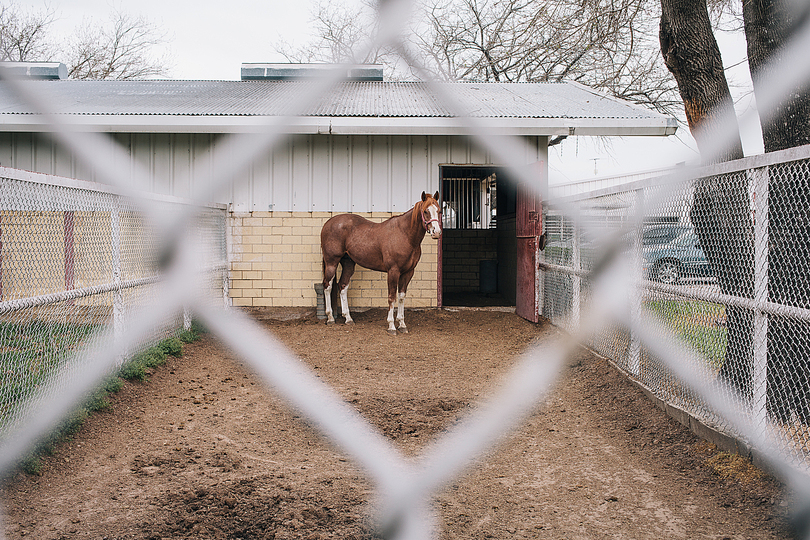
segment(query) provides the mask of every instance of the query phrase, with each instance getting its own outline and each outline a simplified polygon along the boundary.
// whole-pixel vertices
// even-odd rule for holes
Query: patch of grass
[[[166,355],[170,355],[176,357],[180,357],[182,354],[182,348],[183,342],[176,337],[171,337],[162,341],[158,344],[158,348]]]
[[[164,364],[166,360],[167,356],[180,357],[183,353],[183,343],[190,343],[199,339],[200,334],[194,330],[192,325],[192,330],[185,330],[178,332],[176,336],[169,337],[163,340],[154,346],[138,353],[122,366],[119,372],[120,377],[127,380],[134,380],[143,381],[147,380],[147,376],[148,370]]]
[[[719,369],[725,360],[728,339],[727,334],[725,305],[693,300],[656,300],[645,303],[645,307],[660,317],[687,345],[707,359],[709,365],[715,369]]]
[[[146,381],[146,367],[144,364],[133,359],[122,366],[119,372],[119,377],[128,380]]]
[[[208,333],[208,329],[198,320],[194,319],[192,322],[191,329],[190,331],[198,335],[198,340],[200,335]]]
[[[195,341],[199,338],[199,334],[193,330],[183,330],[178,333],[177,337],[181,342],[186,343],[190,343]]]
[[[40,383],[60,366],[65,352],[82,344],[85,338],[97,328],[86,325],[52,325],[35,322],[24,324],[0,323],[0,346],[3,350],[4,368],[16,377],[9,377],[0,386],[3,395],[12,396],[12,401],[21,402],[31,397]],[[28,455],[21,460],[20,468],[26,473],[37,475],[42,473],[42,458],[53,453],[58,442],[69,439],[78,431],[90,413],[104,409],[110,405],[109,396],[119,391],[124,384],[123,379],[145,381],[149,370],[164,364],[168,356],[180,357],[183,353],[183,344],[195,341],[206,331],[201,325],[193,323],[191,330],[184,330],[135,355],[121,367],[117,374],[109,378],[88,396],[85,402],[71,414],[43,441]],[[7,402],[2,406],[3,410],[14,408]]]
[[[84,408],[90,413],[107,408],[110,404],[108,397],[112,394],[117,393],[123,386],[123,381],[119,376],[114,376],[108,378],[101,386],[91,393],[90,397],[85,401]]]
[[[95,325],[60,323],[48,323],[41,321],[22,322],[0,322],[0,351],[2,351],[4,377],[0,378],[0,395],[7,396],[0,413],[0,423],[5,421],[7,411],[13,408],[15,402],[21,402],[29,398],[55,370],[62,366],[65,358],[72,350],[80,348],[99,327]]]
[[[85,407],[79,407],[64,419],[60,425],[44,440],[38,444],[36,448],[21,460],[20,467],[26,474],[37,475],[41,474],[43,467],[42,460],[45,456],[54,454],[57,443],[62,441],[71,439],[79,430],[90,413]]]

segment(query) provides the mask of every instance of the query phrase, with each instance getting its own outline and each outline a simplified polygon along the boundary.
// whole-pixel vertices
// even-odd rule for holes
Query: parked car
[[[644,273],[648,278],[667,284],[673,284],[678,282],[684,277],[709,277],[713,275],[711,267],[701,247],[697,235],[691,227],[681,227],[680,232],[671,241],[663,243],[652,243],[643,246],[642,252]]]
[[[665,244],[670,243],[683,233],[693,229],[689,225],[674,224],[649,225],[644,228],[642,234],[642,246]]]

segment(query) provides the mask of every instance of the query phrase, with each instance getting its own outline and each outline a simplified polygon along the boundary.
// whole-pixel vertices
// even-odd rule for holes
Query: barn
[[[267,146],[249,166],[234,170],[231,189],[211,196],[210,202],[227,204],[231,302],[238,307],[313,307],[316,302],[315,284],[321,280],[319,233],[322,224],[336,213],[353,212],[378,221],[410,210],[423,191],[441,193],[444,233],[438,243],[426,236],[422,258],[408,292],[409,308],[484,303],[514,306],[524,318],[537,320],[537,246],[542,224],[537,189],[547,181],[548,147],[562,136],[665,136],[675,133],[676,121],[572,82],[544,83],[429,83],[384,80],[382,66],[348,66],[340,82],[319,88],[316,76],[322,66],[275,64],[243,64],[240,81],[65,81],[63,65],[46,63],[8,66],[29,77],[20,83],[49,101],[60,116],[83,129],[105,133],[128,154],[131,164],[120,164],[123,175],[138,165],[148,171],[152,192],[181,197],[200,196],[214,172],[228,169],[228,154],[216,151],[234,134]],[[104,183],[105,179],[48,136],[54,119],[35,111],[5,89],[0,92],[0,166]],[[357,269],[349,295],[352,307],[386,306],[386,281],[379,273]],[[518,184],[487,142],[507,138],[520,140],[521,153],[508,165],[529,167],[537,185]],[[266,137],[267,125],[280,132],[279,138]]]

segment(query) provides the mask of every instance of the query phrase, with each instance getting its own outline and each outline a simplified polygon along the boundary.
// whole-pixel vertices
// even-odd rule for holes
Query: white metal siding
[[[471,139],[459,136],[385,135],[296,135],[288,138],[253,164],[220,200],[210,202],[233,203],[235,211],[403,212],[411,207],[422,190],[434,192],[439,189],[439,164],[493,164],[490,155],[479,148]],[[122,171],[132,171],[137,164],[148,172],[152,180],[149,189],[158,193],[183,197],[198,196],[209,191],[209,186],[202,185],[214,165],[212,148],[216,147],[221,136],[214,134],[117,134],[110,138],[110,145],[119,144],[131,154],[133,162],[120,164]],[[45,136],[25,133],[0,133],[0,165],[103,183],[104,179],[84,167]],[[547,158],[546,137],[528,137],[524,162],[528,163]],[[222,160],[228,161],[228,156],[218,156]]]

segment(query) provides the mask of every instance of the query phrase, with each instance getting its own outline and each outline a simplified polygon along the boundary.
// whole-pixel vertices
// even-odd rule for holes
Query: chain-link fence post
[[[768,228],[768,195],[769,171],[768,166],[751,170],[752,179],[752,206],[754,214],[754,298],[758,308],[754,313],[753,335],[752,406],[752,413],[756,423],[762,426],[767,426],[767,350],[768,316],[761,308],[767,300],[768,288],[768,247],[769,243]]]
[[[581,239],[580,228],[578,224],[580,222],[578,218],[574,223],[573,230],[572,245],[571,258],[572,256],[571,264],[574,271],[572,275],[572,295],[571,318],[571,329],[578,329],[580,324],[581,316],[581,278],[579,272],[582,268],[580,243]]]
[[[636,330],[641,317],[642,299],[642,293],[640,287],[634,286],[630,288],[630,339],[628,355],[628,368],[631,374],[638,378],[641,374],[641,343],[638,337]],[[643,228],[641,224],[634,230],[630,261],[631,267],[631,284],[639,283],[642,278],[642,250]],[[643,224],[644,210],[644,188],[635,190],[634,204],[637,223]]]
[[[111,235],[111,247],[113,282],[116,288],[113,292],[113,326],[114,338],[116,342],[120,342],[123,336],[125,330],[124,317],[124,307],[123,292],[121,286],[122,279],[121,270],[121,256],[120,211],[121,201],[120,197],[115,196],[110,213]],[[123,358],[118,358],[119,362],[122,362]]]
[[[228,215],[228,211],[226,210],[222,229],[224,237],[223,243],[224,249],[225,268],[223,269],[222,280],[223,306],[226,310],[231,307],[230,292],[229,294],[230,284],[230,270],[232,266],[232,248],[232,225],[229,226],[230,221]]]

